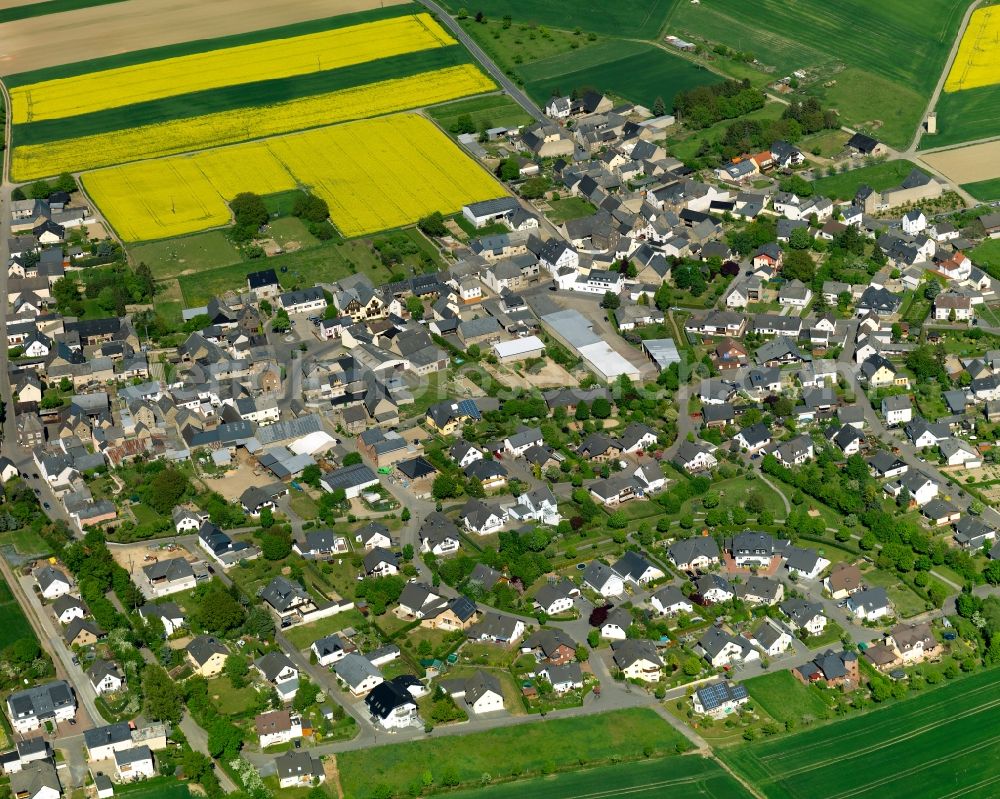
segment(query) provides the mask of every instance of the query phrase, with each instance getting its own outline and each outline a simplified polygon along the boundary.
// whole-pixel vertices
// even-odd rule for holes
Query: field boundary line
[[[989,703],[959,713],[946,720],[936,721],[908,731],[903,734],[870,746],[852,751],[844,757],[836,757],[818,762],[813,762],[801,767],[783,771],[785,777],[792,776],[842,761],[873,753],[922,735],[939,726],[944,721],[958,721],[994,708],[1000,705],[1000,698]],[[865,731],[871,733],[870,729]]]
[[[823,739],[807,746],[800,748],[794,753],[782,750],[761,758],[755,758],[760,762],[781,760],[794,754],[830,744],[829,739]],[[868,734],[884,725],[894,728],[898,727],[900,719],[892,719],[887,722],[877,721],[875,725],[868,725],[846,736],[841,736],[839,740],[846,740],[864,734]],[[942,708],[950,703],[945,700],[939,700],[929,704],[920,711],[919,716],[926,718],[929,712],[935,709]],[[971,696],[982,692],[995,690],[995,685],[988,683],[967,692],[966,696]],[[949,716],[918,728],[915,732],[925,731],[938,724],[959,717],[955,716]],[[978,707],[971,710],[975,711],[982,708]],[[855,718],[865,718],[863,715]],[[1000,700],[996,700],[999,704]]]
[[[828,797],[826,799],[849,799],[859,794],[859,793],[895,780],[901,777],[915,774],[927,768],[942,764],[954,759],[956,752],[948,755],[925,761],[905,771],[894,771],[889,775],[862,785],[848,791]],[[971,747],[962,750],[961,755],[977,752],[992,745],[1000,739],[1000,734],[982,741]]]

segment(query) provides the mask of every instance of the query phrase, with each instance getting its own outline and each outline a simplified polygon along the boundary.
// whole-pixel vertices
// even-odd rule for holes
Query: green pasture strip
[[[265,106],[320,94],[352,88],[390,79],[410,77],[420,73],[468,63],[471,59],[468,53],[460,44],[394,56],[336,69],[270,80],[228,86],[169,97],[121,107],[111,108],[72,118],[72,125],[64,118],[43,120],[14,126],[12,136],[17,145],[43,144],[64,139],[100,134],[181,119],[190,118],[247,107]]]
[[[123,0],[48,0],[0,10],[0,24],[19,20],[39,17],[52,14],[121,2]]]
[[[569,2],[562,0],[479,0],[475,5],[465,4],[472,13],[482,12],[489,18],[499,18],[510,15],[515,22],[572,30],[578,29],[615,36],[646,39],[656,39],[668,16],[681,0],[617,0],[613,3],[606,0],[576,0]],[[443,4],[456,14],[463,6],[462,0],[446,0]]]
[[[198,39],[165,46],[134,51],[24,72],[4,77],[4,83],[10,88],[48,80],[52,80],[161,60],[262,42],[310,34],[424,11],[423,6],[413,3],[311,20],[267,29],[213,38]],[[72,2],[72,0],[53,0],[53,2]],[[80,5],[97,5],[93,1]]]

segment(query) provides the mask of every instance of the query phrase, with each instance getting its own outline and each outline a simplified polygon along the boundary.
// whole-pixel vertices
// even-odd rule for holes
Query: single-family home
[[[694,650],[715,668],[720,668],[738,663],[752,662],[760,659],[759,653],[746,638],[729,633],[719,627],[712,627],[701,636]]]
[[[707,571],[709,567],[720,562],[720,551],[715,539],[710,536],[695,536],[690,538],[677,540],[669,546],[668,553],[671,561],[677,568],[687,572],[700,572]]]
[[[881,618],[892,615],[894,610],[885,589],[879,586],[854,592],[848,599],[847,610],[858,618],[867,621],[876,621]]]
[[[612,642],[613,662],[626,679],[640,680],[644,682],[659,682],[663,667],[663,660],[659,655],[653,642],[645,639],[625,639]]]
[[[692,695],[692,706],[695,713],[709,716],[715,719],[721,719],[734,712],[749,701],[749,695],[743,685],[723,680],[715,683],[699,687]]]
[[[261,749],[286,743],[302,737],[302,730],[301,719],[291,711],[287,709],[268,711],[255,717],[255,728]]]

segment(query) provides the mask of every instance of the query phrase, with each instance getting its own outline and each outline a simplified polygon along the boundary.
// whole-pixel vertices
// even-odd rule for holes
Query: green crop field
[[[676,797],[684,799],[748,799],[751,795],[742,785],[712,760],[694,756],[642,761],[568,773],[453,793],[448,795],[453,799],[620,799],[660,799],[664,797]]]
[[[822,0],[799,0],[792,6],[781,0],[715,0],[698,4],[678,3],[668,20],[666,31],[682,36],[700,37],[754,54],[763,63],[774,67],[778,78],[799,69],[815,70],[817,79],[808,89],[839,110],[846,124],[882,123],[876,134],[895,147],[909,143],[943,67],[968,1],[964,0],[888,0],[872,5],[860,0],[842,0],[834,5]]]
[[[532,98],[542,104],[555,93],[569,94],[573,89],[591,88],[650,107],[659,96],[669,105],[677,93],[699,85],[719,82],[718,76],[676,55],[649,44],[612,40],[524,65],[516,69]]]
[[[481,11],[489,18],[500,18],[509,14],[516,21],[571,30],[579,28],[587,31],[631,38],[656,39],[667,16],[679,0],[620,0],[612,3],[605,0],[499,0],[479,0],[474,4],[456,0],[447,0],[444,4],[455,14],[463,7],[474,13]]]
[[[962,797],[968,799],[996,797],[1000,783],[1000,759],[995,756],[1000,737],[1000,727],[996,724],[1000,695],[996,690],[998,673],[994,668],[894,704],[802,733],[725,750],[720,756],[770,799],[866,799],[910,799],[914,797]]]
[[[1000,200],[1000,178],[990,179],[962,185],[961,187],[975,198],[981,201],[990,202]]]
[[[742,681],[754,702],[776,721],[783,722],[791,720],[801,723],[805,719],[817,720],[826,716],[827,707],[815,689],[803,685],[786,669]]]
[[[0,578],[0,615],[4,620],[3,628],[0,632],[0,650],[1,650],[21,639],[36,639],[35,634],[21,607],[14,597],[8,584]]]
[[[920,149],[941,147],[1000,135],[1000,84],[954,92],[942,92],[939,98],[935,109],[938,115],[938,134],[925,136],[921,138]]]
[[[448,132],[461,116],[468,115],[477,130],[486,127],[518,127],[532,122],[531,118],[513,99],[506,95],[489,95],[452,102],[427,109],[427,115]]]
[[[851,200],[860,186],[866,183],[878,192],[899,185],[916,165],[906,159],[881,162],[868,166],[818,179],[813,182],[815,192],[819,195],[846,201]]]
[[[507,779],[515,775],[538,775],[544,770],[572,768],[589,763],[605,763],[614,756],[630,759],[642,758],[645,747],[663,756],[688,748],[688,742],[651,709],[637,708],[575,718],[556,719],[488,730],[459,737],[433,738],[337,754],[337,764],[345,796],[366,799],[380,786],[388,786],[397,796],[423,783],[429,773],[432,785],[438,785],[445,778],[463,785],[480,784],[484,773],[496,779]]]

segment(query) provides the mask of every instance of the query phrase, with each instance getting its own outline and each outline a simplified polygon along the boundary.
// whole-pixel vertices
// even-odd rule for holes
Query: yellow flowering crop
[[[299,179],[328,203],[332,220],[343,235],[350,237],[409,224],[434,211],[453,213],[466,203],[498,197],[504,194],[501,186],[426,119],[415,115],[401,115],[334,127],[276,139],[270,143],[270,149]]]
[[[255,106],[44,144],[16,146],[12,155],[12,174],[21,181],[202,149],[399,111],[419,106],[430,105],[495,89],[494,83],[475,66],[467,64],[265,106]]]
[[[16,87],[11,92],[14,124],[79,115],[192,92],[271,79],[301,75],[454,44],[455,40],[428,14],[421,13],[304,35],[171,58]]]
[[[997,43],[1000,38],[1000,6],[989,6],[975,11],[964,34],[944,87],[945,92],[953,92],[992,85],[1000,83],[1000,47]]]
[[[226,224],[230,217],[226,201],[244,190],[266,195],[300,185],[308,187],[329,202],[332,221],[345,236],[355,236],[409,224],[434,211],[453,213],[466,203],[502,196],[503,188],[424,117],[408,114],[349,123],[191,155],[123,165],[86,174],[83,179],[86,191],[118,234],[127,241],[151,240],[195,232]]]

